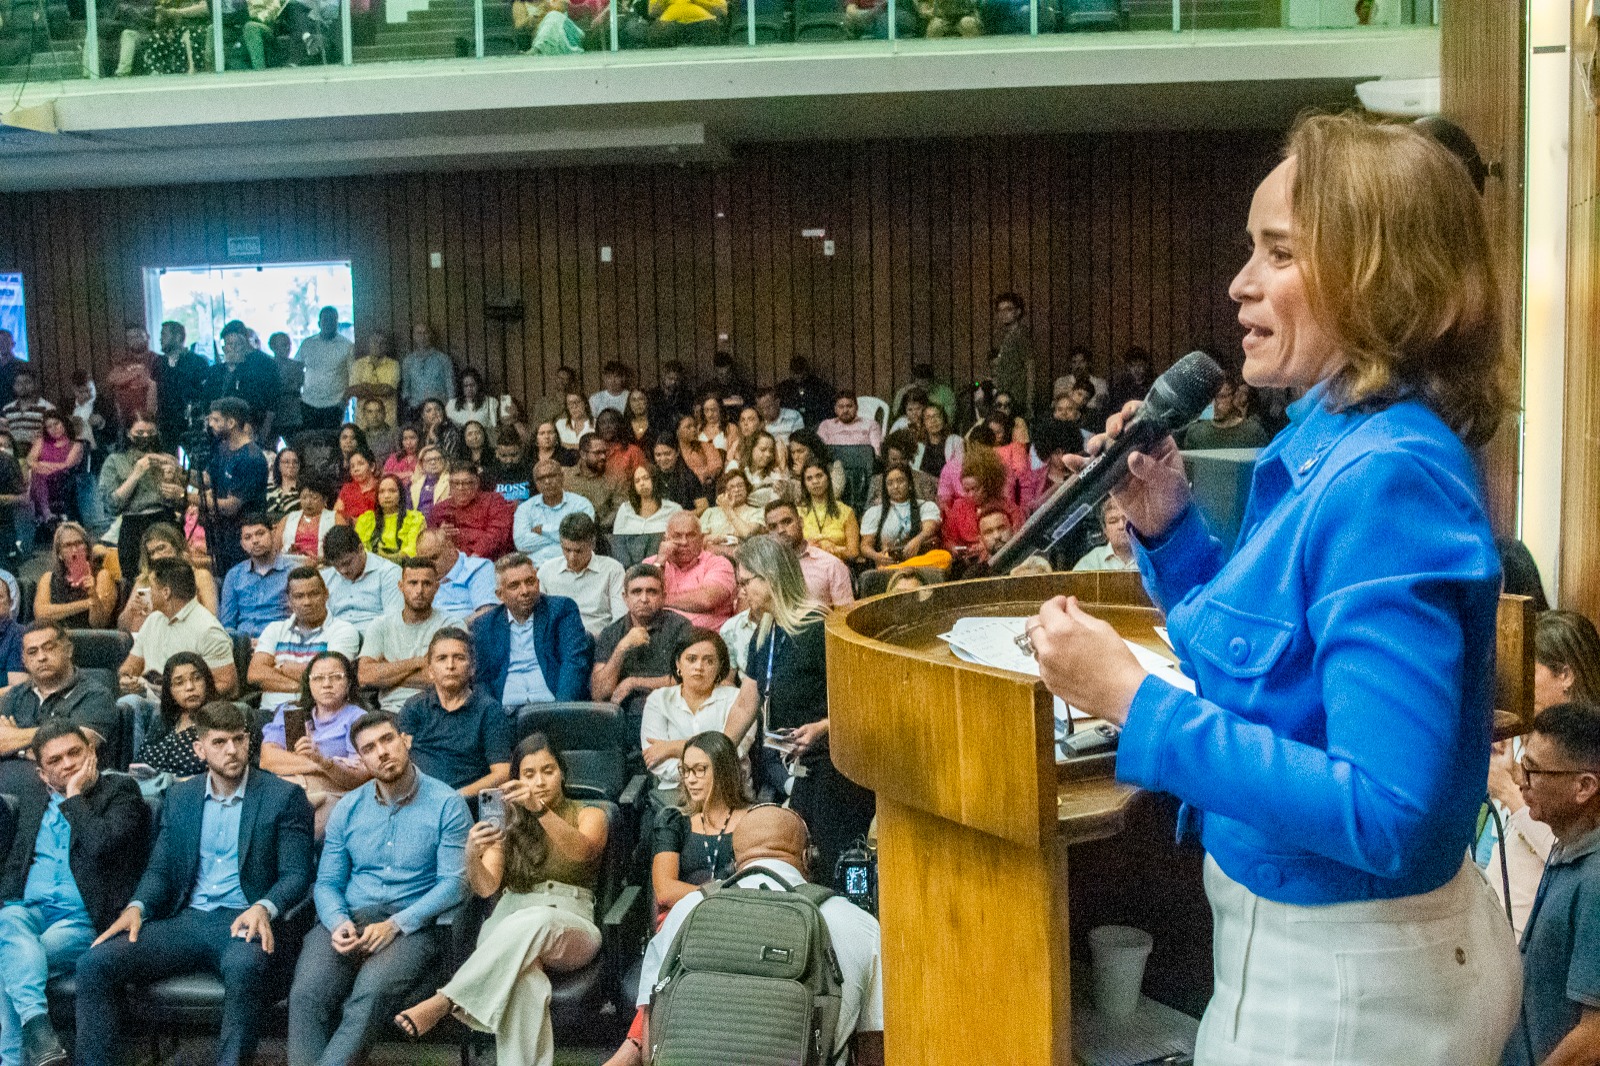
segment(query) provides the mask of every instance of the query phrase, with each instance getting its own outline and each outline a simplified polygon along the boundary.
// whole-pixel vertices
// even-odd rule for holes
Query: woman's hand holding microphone
[[[1047,601],[1025,627],[1045,684],[1052,693],[1082,711],[1120,727],[1125,720],[1133,699],[1147,674],[1110,624],[1085,612],[1074,597],[1061,596]],[[1111,495],[1135,529],[1147,539],[1163,536],[1190,503],[1190,491],[1182,460],[1174,440],[1168,435],[1147,453],[1132,452],[1128,462],[1129,475]],[[1142,402],[1131,401],[1108,419],[1105,431],[1088,442],[1089,455],[1098,455],[1137,413]],[[1068,467],[1074,474],[1091,460],[1087,456],[1067,456]]]

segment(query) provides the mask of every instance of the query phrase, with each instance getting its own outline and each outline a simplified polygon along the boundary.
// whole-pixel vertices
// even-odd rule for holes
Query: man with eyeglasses
[[[1582,701],[1552,706],[1539,714],[1525,740],[1519,773],[1522,797],[1532,818],[1549,826],[1556,840],[1521,940],[1524,980],[1520,1020],[1503,1053],[1501,1066],[1566,1066],[1600,1061],[1600,707]]]
[[[603,532],[609,533],[625,491],[624,486],[605,472],[609,449],[607,443],[594,432],[582,436],[579,444],[577,465],[564,473],[564,488],[583,497],[591,503],[596,523]]]
[[[536,567],[558,557],[562,552],[560,529],[562,522],[567,516],[580,513],[593,517],[596,512],[591,501],[579,494],[566,491],[563,470],[554,459],[546,459],[535,463],[533,470],[534,494],[517,506],[513,521],[513,539],[517,550],[528,555]]]
[[[469,460],[457,460],[450,465],[448,498],[434,505],[429,525],[446,533],[460,550],[468,555],[493,561],[513,549],[512,535],[514,512],[510,504],[496,493],[481,491],[481,472],[479,466]]]

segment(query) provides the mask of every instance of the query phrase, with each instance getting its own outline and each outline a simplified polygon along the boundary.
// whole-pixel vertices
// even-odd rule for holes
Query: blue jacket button
[[[1283,873],[1277,866],[1270,864],[1263,864],[1257,867],[1256,874],[1258,879],[1262,884],[1272,887],[1281,886],[1283,879]]]
[[[1235,663],[1242,664],[1248,658],[1250,651],[1250,642],[1241,637],[1235,637],[1229,642],[1228,651],[1231,658]]]

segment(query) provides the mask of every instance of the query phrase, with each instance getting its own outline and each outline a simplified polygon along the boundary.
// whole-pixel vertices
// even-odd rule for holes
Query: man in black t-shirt
[[[636,726],[642,715],[643,704],[651,691],[673,684],[673,656],[680,640],[692,629],[691,622],[665,606],[665,582],[660,568],[642,563],[629,568],[624,577],[624,592],[627,614],[608,625],[597,638],[591,678],[592,698],[619,703]]]
[[[214,572],[224,574],[246,557],[240,542],[241,522],[243,515],[266,510],[268,465],[263,452],[254,442],[249,431],[250,407],[244,400],[237,397],[225,397],[212,402],[206,423],[214,438],[212,452],[204,473],[200,504],[207,531],[207,546],[214,560]]]

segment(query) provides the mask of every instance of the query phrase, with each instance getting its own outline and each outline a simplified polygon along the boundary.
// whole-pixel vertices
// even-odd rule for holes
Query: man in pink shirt
[[[665,586],[665,605],[687,618],[693,625],[715,631],[733,615],[737,582],[732,564],[726,557],[704,550],[704,537],[694,513],[685,511],[673,515],[669,520],[662,540],[659,554],[645,561],[661,567]]]
[[[824,605],[836,607],[854,603],[854,597],[849,570],[845,563],[836,557],[812,546],[804,539],[801,520],[793,504],[783,500],[774,500],[765,507],[767,532],[796,551],[807,590],[812,597]]]
[[[856,394],[849,390],[839,390],[834,403],[835,417],[821,422],[817,428],[817,435],[829,446],[851,445],[867,445],[876,453],[881,450],[882,428],[875,419],[864,419],[859,416]]]

